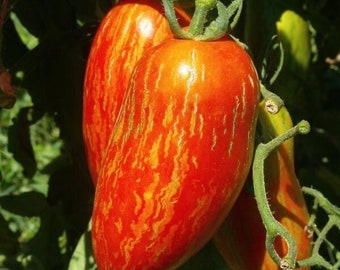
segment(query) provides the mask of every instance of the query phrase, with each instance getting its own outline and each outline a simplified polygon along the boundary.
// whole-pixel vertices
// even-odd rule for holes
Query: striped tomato
[[[265,246],[266,232],[260,216],[254,196],[251,191],[244,188],[241,193],[226,220],[223,224],[214,238],[216,245],[231,269],[258,270],[277,270],[281,269],[271,258]],[[272,210],[276,219],[283,224],[296,240],[298,251],[298,260],[304,259],[310,257],[312,239],[308,238],[308,233],[304,230],[309,220],[308,212],[300,186],[294,170],[294,161],[293,138],[282,144],[278,149],[269,156],[265,163],[266,169],[267,186],[269,201]],[[265,140],[269,140],[278,135],[293,127],[292,121],[288,112],[284,106],[277,115],[272,115],[266,111],[262,102],[260,107],[259,120],[262,132],[264,133]],[[286,243],[282,238],[278,237],[275,242],[275,247],[280,257],[284,257],[288,251]],[[249,177],[249,183],[251,184],[251,177]]]
[[[179,266],[191,256],[211,238],[225,218],[237,197],[243,185],[251,164],[259,95],[259,84],[257,74],[251,59],[244,49],[228,36],[220,40],[208,42],[174,39],[168,40],[148,51],[140,60],[134,70],[120,115],[111,138],[98,180],[94,205],[92,231],[94,253],[99,269],[166,269]]]
[[[112,8],[102,21],[95,36],[90,52],[88,60],[84,84],[83,107],[83,133],[89,166],[94,184],[96,184],[102,158],[106,150],[110,134],[116,121],[131,73],[136,63],[144,52],[149,48],[161,42],[165,39],[172,36],[168,23],[164,16],[161,3],[157,0],[145,0],[137,1],[123,0]],[[180,22],[185,25],[189,22],[189,18],[184,12],[177,9]]]

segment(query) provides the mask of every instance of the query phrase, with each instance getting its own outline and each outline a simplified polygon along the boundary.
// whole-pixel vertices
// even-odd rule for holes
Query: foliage
[[[90,218],[94,191],[87,167],[81,132],[82,86],[87,56],[93,35],[100,20],[114,2],[109,0],[52,0],[48,1],[28,0],[9,0],[8,13],[1,30],[1,70],[6,68],[12,76],[12,83],[18,87],[17,100],[13,108],[0,110],[0,269],[67,269],[75,249],[82,254],[76,262],[74,256],[69,269],[78,269],[81,262],[85,269],[95,269],[89,243],[80,237],[86,229]],[[334,205],[340,206],[340,123],[340,67],[339,63],[340,45],[340,34],[339,1],[323,0],[247,0],[240,21],[233,34],[248,45],[260,71],[265,50],[276,30],[276,23],[284,11],[289,9],[297,13],[308,22],[308,32],[310,36],[310,66],[302,78],[298,70],[293,70],[273,87],[284,100],[295,123],[306,118],[312,126],[311,134],[296,138],[295,157],[296,171],[302,185],[316,188]],[[180,269],[228,269],[213,245],[210,243]],[[325,243],[320,246],[320,252],[330,261],[339,260],[330,247],[339,252],[340,248],[339,230],[334,228],[326,233],[331,245]],[[329,221],[329,213],[316,211],[317,235]],[[316,209],[313,196],[305,196],[311,211]],[[187,0],[181,4],[189,8],[193,4]],[[2,0],[1,5],[8,1]]]

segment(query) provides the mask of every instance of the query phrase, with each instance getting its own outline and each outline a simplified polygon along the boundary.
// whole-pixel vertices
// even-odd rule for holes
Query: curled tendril
[[[298,127],[299,131],[297,131],[301,134],[308,134],[310,131],[310,125],[308,121],[304,120],[302,120],[298,125]]]
[[[277,35],[274,35],[268,45],[265,52],[265,56],[263,60],[260,75],[261,81],[265,84],[272,85],[275,81],[280,73],[282,69],[284,61],[284,52],[283,48],[282,43],[278,42],[277,39]],[[277,51],[278,49],[279,53],[278,58],[279,61],[273,61],[274,55]],[[272,75],[270,75],[272,69],[274,69],[274,71]]]

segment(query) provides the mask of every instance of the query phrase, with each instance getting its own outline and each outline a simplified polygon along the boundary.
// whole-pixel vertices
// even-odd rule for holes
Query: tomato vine
[[[276,221],[270,209],[266,193],[265,184],[264,161],[272,151],[285,141],[298,134],[308,134],[310,129],[309,123],[305,121],[302,121],[294,127],[265,144],[259,144],[256,149],[253,164],[253,178],[255,199],[256,199],[261,217],[267,232],[266,239],[266,245],[268,250],[275,262],[283,269],[294,269],[297,255],[297,247],[294,239],[282,224]],[[286,257],[280,258],[275,250],[274,243],[275,238],[280,236],[288,243],[288,252]]]
[[[313,197],[314,199],[311,216],[307,229],[309,229],[311,234],[315,233],[316,236],[311,257],[306,259],[299,262],[299,266],[310,265],[321,266],[325,268],[330,270],[334,270],[339,269],[340,265],[340,250],[337,249],[332,242],[327,239],[327,235],[331,229],[336,228],[340,231],[340,208],[331,203],[321,192],[315,189],[307,187],[302,187],[302,191],[308,195]],[[326,212],[328,216],[328,220],[321,230],[316,226],[317,212],[319,208]],[[331,261],[326,260],[320,253],[322,243],[326,245],[329,251],[332,256]]]

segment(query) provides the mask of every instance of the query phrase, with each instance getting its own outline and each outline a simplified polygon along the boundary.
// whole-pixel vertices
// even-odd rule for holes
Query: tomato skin
[[[102,21],[97,31],[91,47],[87,65],[84,85],[83,104],[83,133],[89,167],[94,184],[96,184],[101,162],[106,150],[110,134],[116,121],[130,76],[136,63],[146,50],[163,41],[164,39],[172,37],[172,34],[162,8],[161,1],[155,0],[142,0],[138,1],[124,0],[112,8]],[[177,9],[180,22],[185,25],[189,22],[189,18],[184,12]]]
[[[245,186],[228,216],[214,237],[215,243],[230,268],[236,270],[241,269],[248,270],[279,270],[280,268],[271,258],[265,247],[265,236],[266,232],[261,219],[254,196],[249,188],[246,188],[248,184],[252,185],[252,177],[250,173]],[[276,219],[283,224],[296,240],[298,251],[298,255],[297,260],[308,258],[311,254],[312,243],[312,239],[308,238],[308,232],[305,231],[305,226],[308,224],[309,216],[299,182],[295,174],[294,163],[294,153],[293,138],[282,144],[277,151],[270,154],[265,163],[266,186],[270,207]],[[290,115],[284,106],[277,115],[272,115],[264,109],[263,101],[260,106],[259,121],[263,130],[272,138],[282,133],[293,126]],[[275,249],[282,258],[287,252],[287,247],[286,243],[282,238],[278,237],[275,241]],[[310,269],[307,267],[300,269]]]
[[[243,185],[251,164],[258,107],[259,85],[257,74],[249,55],[230,38],[212,42],[202,42],[186,40],[168,40],[148,51],[140,60],[134,70],[118,122],[114,129],[98,181],[94,205],[92,229],[93,249],[99,269],[172,269],[179,266],[189,258],[210,239],[226,216],[237,197]]]

